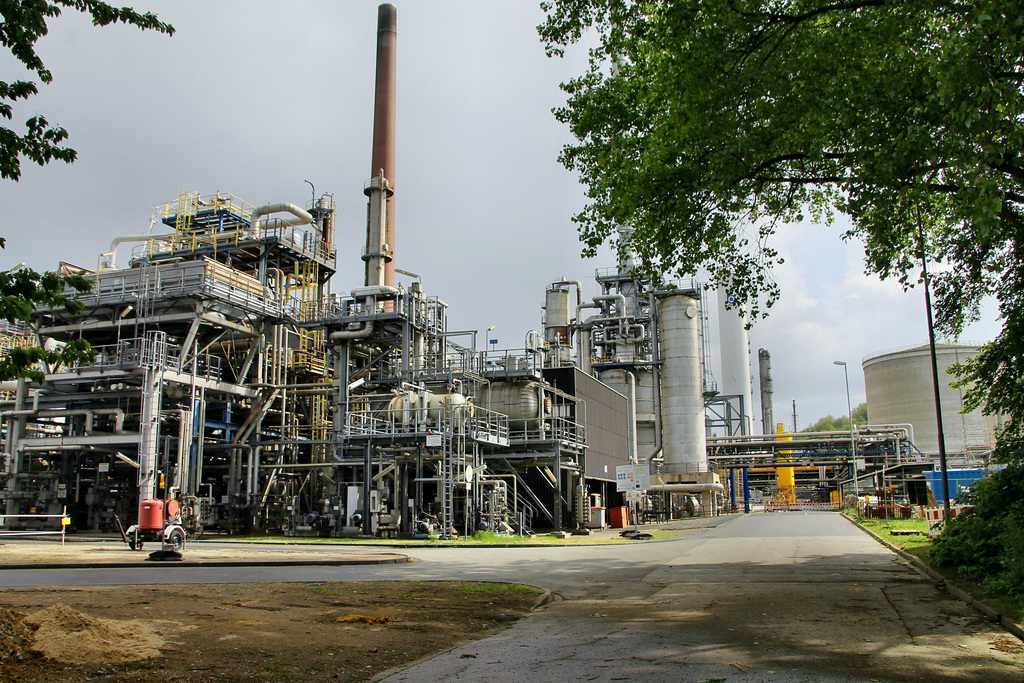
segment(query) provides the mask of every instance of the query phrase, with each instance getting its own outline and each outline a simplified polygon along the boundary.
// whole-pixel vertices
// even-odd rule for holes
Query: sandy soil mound
[[[164,643],[164,639],[149,626],[139,621],[120,621],[95,618],[62,604],[55,605],[30,615],[24,619],[31,626],[37,627],[31,647],[52,660],[73,664],[106,663],[137,661],[160,655],[159,649]]]
[[[19,661],[29,654],[30,647],[32,640],[32,630],[25,622],[23,613],[0,608],[0,662],[11,661]]]

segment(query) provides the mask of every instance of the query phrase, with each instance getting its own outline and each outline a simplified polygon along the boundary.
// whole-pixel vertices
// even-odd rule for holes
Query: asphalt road
[[[994,650],[993,642],[1017,642],[837,514],[789,512],[733,517],[697,536],[667,542],[551,548],[422,548],[402,550],[420,560],[411,564],[343,567],[151,567],[136,569],[0,571],[0,584],[12,586],[217,582],[436,579],[512,581],[531,584],[553,591],[553,602],[500,635],[466,645],[379,679],[390,681],[688,681],[777,681],[1024,681],[1021,655]]]

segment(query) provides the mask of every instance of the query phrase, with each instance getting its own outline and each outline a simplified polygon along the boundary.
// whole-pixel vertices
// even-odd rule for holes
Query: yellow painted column
[[[792,504],[796,502],[795,487],[795,469],[792,467],[777,467],[777,478],[778,498],[779,502]],[[785,456],[793,452],[787,450],[779,452],[778,462],[792,462],[791,458]],[[783,423],[777,423],[777,434],[785,434]],[[792,436],[780,436],[775,438],[778,441],[792,441]]]

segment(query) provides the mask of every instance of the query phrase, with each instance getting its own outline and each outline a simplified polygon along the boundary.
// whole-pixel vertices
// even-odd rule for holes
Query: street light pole
[[[854,424],[852,414],[852,406],[850,396],[848,369],[846,361],[834,361],[834,365],[838,365],[844,367],[844,372],[846,387],[846,391],[848,406],[848,412],[850,424],[850,439],[852,459],[852,466],[851,470],[853,478],[853,484],[855,496],[859,502],[859,491],[857,475],[857,462],[856,443],[854,429]]]
[[[927,268],[927,254],[925,249],[924,232],[919,209],[917,215],[918,238],[920,254],[922,263],[922,277],[924,288],[929,338],[929,344],[932,369],[934,398],[943,498],[944,520],[951,519],[949,496],[948,467],[941,405],[939,375],[937,365],[935,336],[930,291],[930,283]]]

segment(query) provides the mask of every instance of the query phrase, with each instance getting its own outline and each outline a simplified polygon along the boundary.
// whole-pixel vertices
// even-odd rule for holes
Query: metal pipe
[[[396,468],[396,464],[392,464],[381,471],[377,474],[373,476],[372,481],[375,483],[384,477],[388,475],[393,472]]]
[[[593,297],[593,301],[596,303],[606,301],[615,301],[619,302],[618,311],[620,315],[616,317],[625,317],[625,297],[622,293],[616,294],[598,295]]]
[[[311,224],[313,220],[313,216],[293,203],[275,203],[262,206],[254,209],[250,216],[250,231],[255,231],[269,227],[292,226]],[[296,218],[274,219],[278,224],[271,226],[269,219],[260,224],[260,218],[279,212],[289,212]]]
[[[164,233],[162,234],[126,235],[117,237],[112,241],[109,250],[111,256],[110,269],[116,269],[116,249],[119,244],[129,242],[139,242],[164,241],[173,239],[177,233]]]
[[[649,491],[679,493],[700,493],[714,491],[726,491],[725,485],[720,483],[675,483],[673,484],[653,484],[647,490]]]
[[[94,421],[93,416],[106,414],[115,416],[114,433],[119,433],[123,432],[124,411],[118,408],[95,408],[91,409],[83,409],[63,410],[59,409],[47,410],[14,410],[0,412],[0,417],[30,417],[53,418],[69,416],[86,416],[86,424],[85,433],[89,434],[93,431],[92,426]]]
[[[731,442],[754,442],[761,441],[768,443],[775,441],[778,435],[764,434],[765,435],[728,436],[707,437],[707,442],[725,444]],[[869,425],[865,427],[858,427],[856,433],[861,436],[872,435],[885,435],[891,433],[900,432],[909,435],[906,428],[910,425],[892,424],[894,425]],[[786,432],[787,436],[792,437],[793,442],[797,443],[806,438],[834,437],[849,440],[848,432],[833,432]]]
[[[636,377],[632,371],[627,371],[628,405],[627,431],[629,452],[629,463],[632,464],[638,463],[637,415],[636,402]]]
[[[360,329],[336,331],[329,334],[330,341],[338,341],[360,339],[368,338],[373,334],[374,328],[373,321],[365,321]]]
[[[660,364],[661,360],[660,339],[659,335],[655,333],[652,336],[652,382],[654,406],[654,417],[655,421],[654,430],[655,443],[651,453],[647,457],[646,461],[651,464],[663,451],[662,428],[661,371]],[[656,298],[652,292],[649,297],[650,322],[652,333],[657,332],[659,323]]]
[[[593,325],[582,322],[581,311],[586,308],[598,308],[597,303],[582,303],[577,306],[576,313],[576,321],[579,328],[577,341],[578,345],[578,360],[581,371],[589,374],[591,371],[590,354],[592,353],[592,346],[590,336]]]
[[[655,459],[663,450],[662,434],[662,409],[660,379],[660,370],[656,365],[652,372],[652,379],[654,410],[654,437],[655,441],[651,453],[647,456],[645,461],[649,463]]]
[[[575,286],[576,288],[577,307],[582,306],[582,285],[580,281],[576,280],[564,280],[552,283],[552,286]]]

